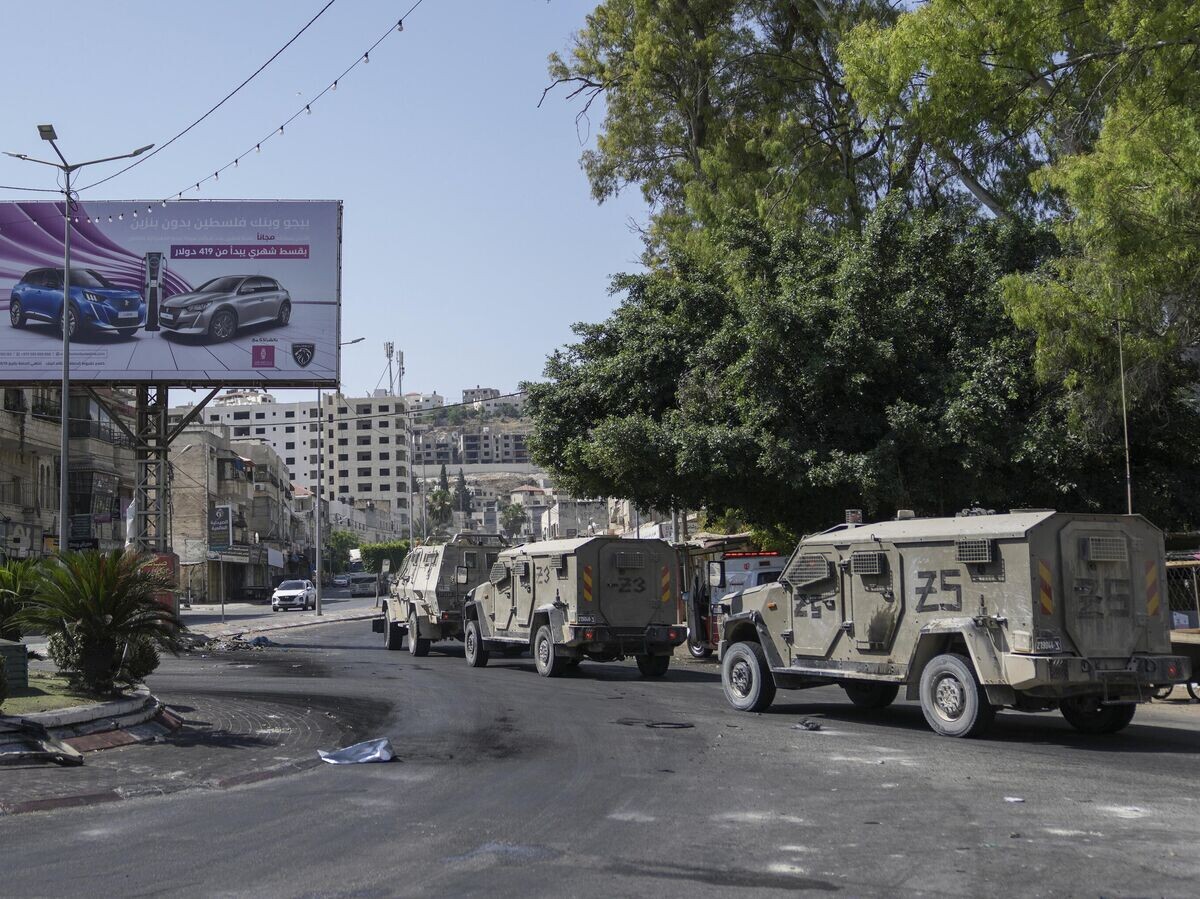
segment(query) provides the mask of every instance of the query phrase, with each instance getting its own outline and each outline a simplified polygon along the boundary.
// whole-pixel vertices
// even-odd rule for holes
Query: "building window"
[[[371,477],[371,467],[359,467],[357,470],[357,475],[360,477]]]
[[[337,407],[337,415],[346,415],[348,412],[348,408],[343,406],[341,407]]]
[[[369,435],[359,435],[356,439],[356,445],[361,446],[371,446],[371,439]]]
[[[293,411],[285,411],[285,418],[294,418],[295,416],[295,412]]]
[[[234,427],[233,434],[235,437],[240,436],[249,436],[249,427]]]
[[[379,428],[389,428],[389,421],[385,419],[380,419],[377,424]]]
[[[255,435],[265,435],[266,431],[265,427],[255,427]]]
[[[220,417],[219,414],[213,414],[209,416],[210,422],[215,423],[220,421]]]
[[[233,420],[249,420],[250,414],[248,411],[242,411],[240,412],[234,412],[232,416]]]
[[[285,449],[290,450],[295,450],[295,442],[294,441],[290,442],[285,442]]]
[[[337,438],[337,446],[348,446],[348,438]]]
[[[380,483],[378,489],[381,492],[390,492],[390,484]]]
[[[294,433],[295,431],[295,426],[286,426],[285,429],[285,433]]]
[[[378,406],[377,411],[380,413],[387,413],[389,410],[389,406],[385,404]]]
[[[390,468],[384,467],[379,470],[379,476],[383,476],[385,477],[390,476],[391,473]]]
[[[285,458],[285,464],[290,467],[295,465],[295,457]]]
[[[370,420],[357,420],[356,423],[356,430],[371,430],[371,424]]]
[[[390,438],[385,435],[378,438],[378,444],[390,444]]]
[[[264,412],[256,412],[254,416],[255,420],[262,420],[266,417]]]
[[[371,453],[368,451],[359,451],[356,456],[356,461],[363,462],[367,462],[371,461]]]
[[[371,485],[368,483],[358,483],[358,493],[371,493]]]
[[[339,422],[337,425],[337,430],[341,431],[348,430],[348,424],[345,422]]]
[[[381,461],[389,461],[390,457],[390,453],[385,451],[378,454],[378,459]]]
[[[343,485],[338,487],[338,494],[347,494],[349,491],[347,485]]]
[[[339,470],[337,473],[339,477],[344,478],[348,478],[348,470]]]

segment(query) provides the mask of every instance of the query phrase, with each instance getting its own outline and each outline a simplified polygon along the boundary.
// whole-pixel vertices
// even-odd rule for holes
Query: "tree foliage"
[[[681,257],[671,267],[617,280],[626,297],[607,322],[575,326],[581,340],[550,358],[547,383],[527,385],[536,427],[531,443],[535,458],[553,470],[561,487],[579,495],[624,495],[643,507],[739,510],[754,525],[798,530],[829,526],[849,507],[864,507],[876,516],[909,506],[924,514],[948,514],[970,505],[1045,505],[1081,509],[1119,510],[1122,491],[1120,443],[1080,441],[1068,428],[1061,389],[1038,382],[1032,367],[1033,335],[1016,327],[1003,306],[997,282],[1004,274],[1031,270],[1056,247],[1050,234],[1012,222],[977,222],[968,210],[907,215],[895,202],[878,209],[862,233],[817,228],[766,229],[748,220],[721,231],[722,265],[696,266]],[[1162,518],[1193,507],[1190,474],[1172,468],[1177,452],[1166,436],[1194,424],[1194,413],[1173,408],[1174,417],[1147,419],[1135,458],[1158,493],[1145,488],[1138,499]]]
[[[500,526],[503,533],[510,537],[517,535],[529,521],[529,515],[524,505],[517,503],[501,504],[498,509]]]
[[[17,617],[22,624],[48,634],[54,660],[67,671],[75,685],[97,695],[111,694],[117,682],[139,680],[156,667],[158,647],[175,653],[181,648],[180,623],[173,613],[157,601],[156,594],[173,591],[175,586],[156,559],[133,552],[117,550],[107,554],[95,552],[67,553],[44,563],[34,596]]]
[[[348,569],[350,561],[350,550],[359,547],[359,537],[353,531],[343,530],[333,530],[328,537],[329,558],[327,564],[331,572],[336,573],[344,572]]]
[[[20,641],[22,637],[22,630],[18,615],[32,600],[35,595],[41,572],[41,561],[36,559],[12,559],[0,566],[0,639]]]
[[[362,555],[362,560],[366,569],[371,572],[380,573],[383,560],[390,560],[391,564],[390,569],[393,573],[399,571],[402,563],[409,550],[408,540],[395,540],[369,544],[363,544],[359,547]]]

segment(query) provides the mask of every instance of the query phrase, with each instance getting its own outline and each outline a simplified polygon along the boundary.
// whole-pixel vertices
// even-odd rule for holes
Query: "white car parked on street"
[[[296,608],[304,610],[315,607],[316,601],[316,588],[311,580],[286,580],[279,584],[273,593],[271,602],[273,611],[279,611],[290,608]]]

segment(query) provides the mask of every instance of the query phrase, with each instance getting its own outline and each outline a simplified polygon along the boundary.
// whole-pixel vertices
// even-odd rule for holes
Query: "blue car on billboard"
[[[119,287],[93,269],[71,269],[69,331],[72,338],[83,331],[116,333],[123,337],[131,337],[146,323],[146,305],[139,291]],[[49,323],[61,329],[64,268],[31,269],[13,287],[10,299],[10,322],[13,328],[23,328],[29,323]]]

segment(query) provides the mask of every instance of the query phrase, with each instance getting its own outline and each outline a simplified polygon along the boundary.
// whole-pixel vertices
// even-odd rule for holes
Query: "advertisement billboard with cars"
[[[286,201],[232,200],[157,202],[77,200],[72,207],[71,270],[64,303],[63,202],[0,202],[0,367],[0,381],[26,384],[61,377],[63,309],[71,336],[72,380],[197,386],[336,387],[339,361],[341,201]]]

